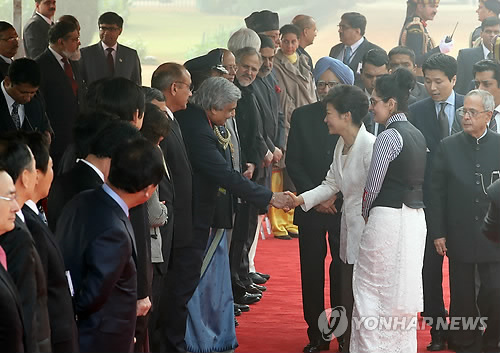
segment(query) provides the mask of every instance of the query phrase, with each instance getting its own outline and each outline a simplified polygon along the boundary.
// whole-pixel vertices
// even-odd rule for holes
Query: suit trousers
[[[427,234],[422,271],[423,281],[424,309],[424,317],[431,321],[431,334],[433,334],[437,331],[439,331],[439,327],[435,327],[439,319],[442,323],[446,319],[445,307],[443,297],[443,289],[442,285],[443,277],[442,273],[443,261],[443,257],[437,253],[432,237]]]
[[[450,258],[450,337],[455,345],[461,347],[464,351],[499,352],[500,332],[500,290],[500,263],[465,263]],[[479,320],[479,317],[486,318],[486,329],[481,338],[481,332],[479,327],[466,329],[462,320]],[[476,277],[478,273],[481,282],[479,292],[476,294]],[[458,330],[451,330],[454,322],[458,322]]]
[[[162,295],[166,290],[165,280],[166,278],[165,272],[163,269],[167,265],[163,263],[153,263],[153,271],[152,294],[152,305],[148,328],[149,334],[150,352],[159,352],[161,348],[161,343],[162,327],[165,321],[161,311],[162,309]]]
[[[332,216],[333,221],[329,226],[316,222],[306,222],[299,224],[299,242],[301,275],[304,318],[308,326],[307,332],[310,341],[316,341],[321,340],[321,333],[318,327],[318,319],[320,315],[325,309],[324,297],[325,271],[325,261],[327,249],[327,232],[328,234],[328,245],[332,259],[329,267],[330,285],[330,307],[333,308],[339,305],[341,296],[340,287],[341,270],[339,254],[340,222],[340,214]]]

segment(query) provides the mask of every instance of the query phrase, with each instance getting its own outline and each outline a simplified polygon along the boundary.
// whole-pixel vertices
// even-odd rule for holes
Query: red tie
[[[0,263],[7,271],[7,261],[6,254],[3,248],[0,245]]]
[[[67,58],[64,57],[61,59],[64,64],[64,70],[66,75],[70,81],[74,95],[76,96],[77,95],[78,85],[75,79],[74,78],[72,67],[69,62]]]

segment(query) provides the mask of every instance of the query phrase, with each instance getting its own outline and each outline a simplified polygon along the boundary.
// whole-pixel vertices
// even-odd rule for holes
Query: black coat
[[[42,264],[47,282],[47,301],[50,324],[52,345],[64,342],[66,347],[72,352],[77,345],[77,340],[75,335],[76,329],[73,310],[73,305],[67,280],[65,274],[65,268],[62,256],[54,235],[48,227],[32,209],[25,204],[22,209],[26,222],[26,224],[32,235]]]
[[[216,197],[219,187],[223,187],[234,195],[254,204],[260,208],[265,208],[269,203],[272,197],[272,191],[249,180],[230,167],[225,158],[221,147],[204,111],[190,103],[186,110],[177,112],[176,116],[179,120],[190,161],[193,167],[193,230],[194,238],[191,246],[205,248],[214,214]]]
[[[296,109],[292,114],[290,131],[288,138],[286,160],[287,171],[297,189],[298,194],[312,189],[321,184],[325,177],[333,160],[333,154],[339,135],[330,135],[327,126],[324,122],[326,111],[324,104],[321,102],[317,102]],[[308,212],[304,212],[301,207],[296,207],[294,215],[294,224],[300,225],[311,222],[320,222],[328,226],[337,215],[322,214],[313,209]]]
[[[0,311],[2,316],[2,320],[0,320],[0,346],[4,352],[14,352],[18,353],[25,352],[25,343],[23,319],[21,303],[16,287],[7,271],[0,264]]]
[[[479,61],[484,59],[484,53],[482,45],[480,47],[463,49],[459,51],[457,59],[457,76],[456,83],[454,88],[457,93],[465,95],[474,87],[472,80],[474,80],[473,73],[473,65]]]
[[[433,161],[431,193],[427,211],[428,225],[428,234],[434,239],[445,237],[449,258],[457,261],[471,263],[500,262],[500,244],[492,244],[481,232],[482,223],[488,209],[489,201],[484,189],[490,185],[492,173],[500,171],[500,135],[488,129],[487,134],[478,141],[463,131],[444,139],[441,143]]]
[[[31,17],[27,22],[23,31],[23,41],[26,54],[28,58],[34,59],[44,52],[46,50],[49,43],[48,32],[51,26],[39,15],[35,13]]]
[[[363,57],[369,50],[374,49],[381,49],[380,47],[370,42],[365,38],[364,40],[354,53],[350,63],[348,65],[353,71],[356,75],[358,72],[358,68],[362,62]],[[340,54],[344,49],[345,45],[342,43],[340,43],[331,48],[329,56],[333,58],[338,58]],[[343,58],[339,59],[342,61]]]
[[[7,76],[9,67],[10,67],[10,63],[7,62],[3,60],[4,59],[0,57],[0,80],[3,80],[4,77]]]
[[[499,244],[500,240],[500,181],[497,180],[487,188],[488,197],[490,204],[487,215],[485,218],[484,223],[482,229],[483,234],[489,239]]]
[[[79,342],[81,352],[130,352],[133,346],[136,318],[137,284],[135,259],[136,255],[134,234],[129,219],[121,208],[101,187],[78,195],[66,206],[59,219],[56,235],[60,245],[66,267],[70,272],[75,294],[75,312],[78,318]]]

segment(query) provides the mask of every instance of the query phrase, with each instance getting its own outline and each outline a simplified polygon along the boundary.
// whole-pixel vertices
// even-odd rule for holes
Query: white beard
[[[75,61],[79,61],[81,58],[81,53],[79,47],[77,50],[71,53],[69,52],[63,51],[63,55],[70,60]]]

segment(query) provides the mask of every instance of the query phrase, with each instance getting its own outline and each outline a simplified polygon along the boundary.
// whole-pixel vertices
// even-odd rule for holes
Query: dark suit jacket
[[[26,332],[26,343],[25,348],[27,352],[40,351],[47,352],[51,351],[50,334],[50,326],[47,308],[47,284],[44,273],[43,267],[32,237],[27,227],[18,216],[16,216],[15,229],[0,236],[0,245],[6,251],[8,271],[11,276],[20,296],[23,314],[23,320]]]
[[[59,220],[56,236],[60,244],[66,268],[70,273],[75,293],[75,312],[78,317],[79,341],[81,352],[130,352],[132,348],[136,320],[137,284],[135,260],[136,256],[135,241],[131,224],[123,209],[101,188],[80,193],[65,208]]]
[[[69,78],[66,75],[62,67],[48,48],[35,60],[40,64],[41,78],[40,90],[46,102],[46,111],[55,135],[51,145],[51,155],[54,161],[54,170],[57,170],[58,163],[68,145],[72,142],[74,122],[84,104],[85,88],[79,72],[78,64],[70,60],[74,75],[78,85],[78,91],[77,96],[74,95]]]
[[[62,256],[54,235],[48,227],[32,209],[25,204],[22,209],[25,216],[26,224],[32,235],[42,264],[47,282],[47,292],[48,296],[47,301],[51,332],[51,340],[52,344],[60,344],[64,342],[66,347],[71,351],[77,347],[76,332],[76,327],[74,319],[73,305],[66,277],[64,272],[65,268]]]
[[[50,26],[42,17],[35,13],[28,21],[25,26],[23,32],[23,41],[26,54],[27,58],[35,59],[47,49],[49,42],[48,33]]]
[[[39,90],[33,98],[32,98],[30,102],[24,105],[25,111],[25,117],[21,129],[27,131],[36,131],[53,133],[51,126],[46,113],[45,102]],[[5,97],[0,89],[0,131],[15,131],[16,127],[9,111]]]
[[[171,213],[169,208],[169,217],[173,214],[173,248],[188,247],[192,239],[192,172],[190,160],[189,160],[181,130],[177,122],[172,122],[169,134],[161,141],[160,146],[163,151],[166,163],[171,171],[171,179],[174,187],[170,191],[169,195],[164,195],[165,189],[160,189],[160,199],[167,200],[167,197],[171,197],[173,201],[173,212]],[[171,217],[168,223],[172,222]]]
[[[164,262],[158,265],[160,271],[163,275],[167,273],[167,270],[171,251],[173,244],[173,239],[174,221],[175,217],[174,208],[175,191],[173,182],[171,178],[172,173],[169,167],[170,177],[164,176],[161,181],[158,187],[159,189],[159,197],[160,201],[164,201],[168,211],[168,219],[167,223],[163,225],[160,229],[162,240],[162,253]]]
[[[292,114],[291,123],[287,146],[286,165],[287,171],[297,189],[298,194],[312,189],[321,184],[325,177],[333,160],[333,154],[339,135],[330,135],[327,127],[323,120],[326,114],[326,110],[322,102],[318,102],[295,109]],[[306,223],[313,222],[320,222],[326,226],[332,223],[332,218],[338,217],[338,215],[329,215],[320,213],[313,209],[306,213],[300,207],[296,207],[294,215],[294,223],[300,226]]]
[[[74,196],[83,191],[96,188],[102,185],[103,182],[99,175],[89,166],[83,162],[76,163],[75,167],[68,172],[56,177],[53,182],[50,191],[48,199],[47,211],[47,218],[50,229],[51,228],[55,233],[57,221],[65,206]]]
[[[272,191],[249,180],[233,169],[227,163],[220,145],[204,111],[191,104],[185,110],[177,112],[176,116],[179,120],[190,161],[193,167],[193,230],[194,238],[191,245],[205,249],[214,214],[216,197],[219,187],[223,187],[234,195],[254,204],[260,208],[265,208],[269,203],[272,197]]]
[[[123,77],[128,79],[142,86],[141,69],[141,64],[136,50],[120,44],[117,45],[114,70],[114,76],[112,74],[109,69],[107,62],[107,52],[103,51],[102,43],[99,42],[95,44],[81,49],[82,58],[79,62],[81,70],[82,77],[86,84],[89,85],[93,82],[103,78],[114,77]]]
[[[24,328],[21,302],[16,287],[7,271],[0,264],[0,311],[2,314],[2,320],[0,320],[0,347],[2,347],[2,351],[9,352],[14,352],[18,353],[25,352],[25,345]]]
[[[0,57],[0,80],[3,80],[4,77],[7,76],[9,67],[10,67],[10,63],[5,62],[3,59],[3,58]]]
[[[492,241],[496,243],[500,243],[500,181],[497,180],[492,184],[488,187],[487,192],[490,205],[482,227],[482,231],[485,236]]]
[[[473,48],[469,48],[460,50],[457,59],[457,79],[456,84],[454,88],[457,93],[465,95],[473,88],[473,84],[471,81],[474,79],[472,69],[474,64],[479,61],[484,59],[484,55],[483,46]]]
[[[441,140],[440,129],[434,102],[430,97],[413,104],[409,106],[409,119],[412,124],[420,130],[425,137],[428,151],[423,189],[424,193],[424,203],[427,203],[430,192],[431,178],[432,180],[431,168],[434,155]],[[464,96],[455,93],[455,109],[463,106]]]
[[[364,55],[370,50],[375,48],[380,49],[380,47],[370,42],[366,38],[357,49],[353,55],[352,59],[348,66],[352,69],[356,76],[358,72],[358,68],[362,62]],[[329,56],[333,58],[338,58],[338,57],[345,47],[343,43],[340,43],[331,48]]]
[[[500,244],[494,244],[481,234],[481,226],[488,209],[489,201],[484,189],[490,185],[492,173],[500,171],[500,135],[488,129],[486,135],[479,140],[462,131],[444,139],[440,144],[432,165],[432,180],[430,200],[427,213],[428,223],[428,234],[434,239],[446,237],[447,254],[452,260],[469,263],[500,262]],[[476,174],[482,174],[483,178]]]

